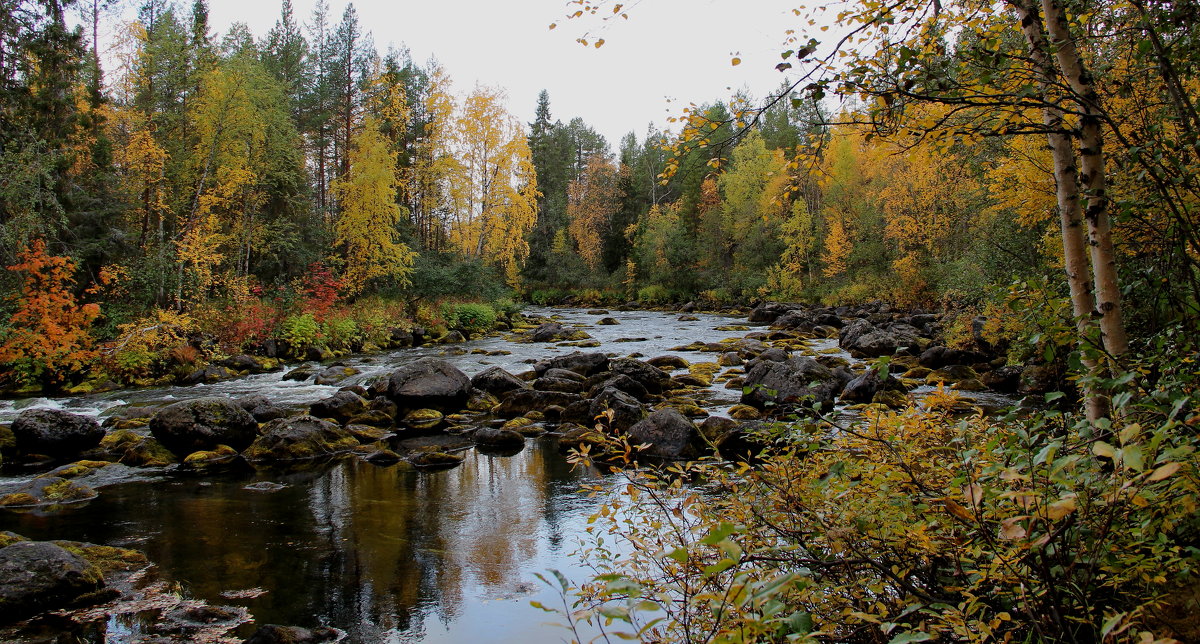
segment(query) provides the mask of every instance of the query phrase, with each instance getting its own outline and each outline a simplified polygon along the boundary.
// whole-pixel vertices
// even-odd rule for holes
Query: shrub
[[[444,317],[448,326],[459,330],[468,336],[477,333],[485,333],[493,329],[496,323],[496,313],[488,304],[474,303],[460,303],[448,306]]]
[[[491,303],[491,305],[498,315],[507,318],[517,315],[523,309],[520,304],[509,298],[502,298]]]
[[[118,338],[102,347],[102,362],[111,375],[124,379],[142,379],[160,375],[159,368],[169,362],[172,352],[188,349],[195,351],[196,361],[200,358],[198,350],[190,346],[189,337],[201,330],[193,316],[169,310],[157,309],[144,317],[118,326]]]
[[[637,296],[638,301],[648,304],[655,305],[665,304],[671,300],[671,293],[664,287],[659,285],[650,285],[638,289]]]
[[[363,336],[358,327],[356,321],[345,313],[334,313],[329,315],[321,325],[321,338],[326,346],[331,349],[348,351],[361,347]]]
[[[280,337],[296,352],[309,346],[317,344],[320,339],[320,326],[312,313],[290,315],[282,321],[280,332]]]

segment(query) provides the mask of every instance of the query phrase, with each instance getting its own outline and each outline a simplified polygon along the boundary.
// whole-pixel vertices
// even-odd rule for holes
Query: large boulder
[[[651,394],[659,394],[670,386],[670,375],[658,368],[632,358],[621,358],[610,361],[609,370],[615,375],[626,375],[641,385]]]
[[[168,406],[159,411],[150,421],[151,433],[163,446],[178,456],[185,456],[193,452],[212,450],[219,445],[227,445],[239,451],[249,446],[257,436],[258,424],[250,413],[229,399],[216,397],[182,401]]]
[[[645,411],[640,403],[630,395],[616,389],[608,388],[591,400],[588,406],[588,414],[592,419],[611,413],[611,419],[607,422],[607,426],[614,431],[623,432],[628,431],[632,426],[645,417]]]
[[[20,413],[11,426],[15,439],[17,448],[23,452],[41,454],[59,458],[70,458],[85,450],[97,447],[106,433],[94,418],[54,409],[29,409]]]
[[[454,412],[464,409],[470,397],[472,387],[471,380],[458,368],[443,360],[428,357],[420,359],[393,371],[389,377],[387,395],[401,410],[424,409],[429,408],[447,412]]]
[[[619,374],[605,378],[590,388],[588,395],[589,398],[594,398],[600,394],[604,389],[611,388],[617,389],[626,393],[641,401],[646,401],[649,397],[649,393],[645,386],[640,383],[629,376],[624,374]],[[598,378],[603,378],[603,375],[595,377]]]
[[[548,322],[537,327],[530,333],[530,340],[533,342],[555,342],[565,340],[582,340],[590,337],[587,333],[577,329],[570,329],[557,322]]]
[[[698,455],[700,446],[703,442],[695,425],[678,411],[671,408],[664,408],[654,412],[630,427],[628,431],[631,444],[650,444],[649,448],[642,453],[653,457],[669,459],[691,458]]]
[[[241,407],[251,414],[257,422],[262,423],[287,416],[288,411],[273,404],[268,397],[264,395],[255,394],[238,398],[235,402]]]
[[[789,305],[776,302],[764,302],[755,307],[749,314],[748,319],[749,323],[764,324],[770,324],[776,321],[779,317],[793,309]]]
[[[610,360],[604,353],[591,353],[573,352],[573,353],[539,362],[534,365],[535,372],[540,375],[551,369],[564,369],[576,372],[584,376],[590,376],[608,370]]]
[[[327,398],[317,401],[310,406],[311,415],[320,418],[330,419],[340,423],[344,423],[368,410],[368,402],[355,392],[342,390]]]
[[[880,377],[880,373],[875,369],[869,369],[864,373],[856,377],[844,386],[841,392],[840,399],[847,402],[864,403],[872,402],[877,392],[888,391],[906,392],[905,386],[889,374],[886,379]]]
[[[55,543],[23,541],[0,548],[0,623],[11,623],[38,613],[87,602],[88,596],[96,594],[104,585],[101,570]]]
[[[566,407],[584,399],[579,394],[553,391],[541,391],[529,389],[517,389],[504,394],[500,399],[500,403],[495,412],[499,416],[506,418],[512,418],[524,415],[531,411],[539,411],[551,406]]]
[[[301,416],[293,418],[274,420],[264,426],[262,435],[242,453],[245,458],[252,461],[289,461],[310,459],[330,455],[349,450],[359,445],[359,441],[348,431],[328,421],[310,416]]]
[[[243,642],[243,644],[320,644],[336,642],[340,640],[344,634],[336,629],[328,627],[319,627],[312,629],[294,626],[284,626],[267,624],[262,626]]]
[[[527,384],[509,372],[498,366],[492,366],[470,378],[474,389],[486,392],[498,396],[513,390],[527,388]]]
[[[913,326],[901,323],[895,323],[879,328],[866,319],[857,319],[842,328],[839,334],[839,345],[851,354],[861,357],[876,357],[890,355],[903,348],[916,348],[920,346],[920,332]]]
[[[760,361],[746,374],[743,385],[744,391],[740,401],[760,409],[786,407],[819,403],[823,406],[831,405],[835,396],[841,389],[841,384],[834,373],[810,357],[797,357],[782,362]]]

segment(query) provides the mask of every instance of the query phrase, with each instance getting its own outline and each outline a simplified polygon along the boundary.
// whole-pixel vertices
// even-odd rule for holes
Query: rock
[[[861,357],[876,357],[890,355],[903,348],[920,346],[919,332],[915,327],[901,323],[894,323],[885,328],[878,328],[866,319],[857,319],[842,328],[839,334],[839,346],[854,355]]]
[[[977,378],[969,378],[960,381],[954,384],[954,389],[961,391],[977,392],[986,390],[987,388],[981,380]]]
[[[317,371],[312,365],[303,365],[284,374],[281,380],[288,381],[296,381],[303,382],[308,380],[316,375]]]
[[[563,369],[549,369],[533,383],[534,389],[544,391],[556,391],[570,393],[581,393],[585,387],[583,376],[572,371]]]
[[[659,394],[670,385],[670,376],[661,370],[646,363],[630,358],[621,358],[610,361],[609,370],[616,375],[626,375],[639,383],[651,394]]]
[[[704,374],[689,373],[687,374],[680,374],[672,377],[670,381],[670,388],[674,389],[689,388],[706,388],[712,385],[712,377]]]
[[[231,378],[235,375],[223,366],[215,365],[206,365],[191,372],[179,380],[179,383],[185,385],[192,385],[204,383],[214,383],[222,380]]]
[[[402,410],[430,408],[445,412],[454,412],[464,408],[470,397],[472,387],[471,380],[459,369],[446,361],[433,358],[422,358],[392,372],[389,378],[388,396]]]
[[[227,445],[217,445],[211,450],[199,450],[187,455],[183,460],[183,464],[186,468],[194,470],[203,470],[221,467],[232,464],[239,455],[235,449]]]
[[[690,366],[690,362],[682,357],[667,355],[651,358],[645,362],[650,365],[660,369],[672,370],[677,369],[685,369]]]
[[[525,437],[520,433],[510,429],[487,427],[481,427],[472,434],[473,441],[482,446],[500,449],[519,447],[524,447],[525,443]]]
[[[479,390],[473,390],[471,397],[468,402],[467,407],[468,411],[485,412],[490,411],[499,404],[499,399],[491,393]]]
[[[539,375],[551,369],[558,368],[570,370],[585,376],[590,376],[609,369],[610,359],[603,353],[590,353],[575,352],[563,356],[559,356],[549,360],[540,362],[534,365],[534,371]]]
[[[678,317],[676,321],[685,322],[690,322],[699,321],[699,318],[693,315],[686,314]]]
[[[737,352],[724,352],[718,358],[718,366],[726,367],[742,365],[743,361]]]
[[[596,325],[601,325],[605,326],[612,325],[619,325],[620,323],[617,319],[610,317],[604,317],[597,321]]]
[[[20,413],[11,426],[17,449],[25,453],[42,454],[57,458],[70,458],[85,450],[96,447],[106,434],[94,417],[79,415],[56,409],[27,409]]]
[[[343,428],[361,443],[366,444],[373,443],[390,437],[395,435],[395,433],[385,428],[363,424],[348,424]]]
[[[631,443],[635,445],[649,444],[650,448],[640,453],[654,457],[670,459],[693,458],[699,453],[698,446],[702,441],[694,424],[675,409],[667,408],[657,410],[630,427],[628,431]]]
[[[840,399],[847,402],[860,403],[872,402],[877,392],[885,390],[898,391],[902,393],[906,391],[905,387],[897,380],[889,374],[886,379],[881,379],[878,371],[874,369],[868,369],[866,372],[847,383],[841,392]]]
[[[768,345],[759,340],[750,338],[742,338],[721,349],[721,352],[734,351],[744,360],[750,360],[757,357],[761,354],[769,349]]]
[[[178,456],[186,455],[199,450],[210,450],[221,444],[228,445],[238,450],[247,448],[257,436],[258,425],[253,416],[229,399],[213,397],[178,402],[160,410],[151,420],[150,427],[153,436],[166,448]]]
[[[551,322],[540,325],[531,332],[530,336],[531,342],[554,342],[560,340],[567,340],[571,339],[571,332],[564,327],[561,323],[555,322]]]
[[[314,383],[318,385],[334,385],[340,383],[349,377],[360,373],[360,369],[344,365],[334,365],[322,370],[315,376]]]
[[[771,325],[772,328],[783,329],[793,329],[808,330],[812,328],[816,325],[811,313],[803,310],[796,309],[785,312],[775,319]]]
[[[740,404],[733,407],[729,410],[730,417],[737,420],[759,420],[762,416],[760,411],[754,407],[747,405]]]
[[[776,302],[764,302],[755,307],[750,313],[748,317],[748,322],[756,324],[770,324],[774,322],[782,315],[792,309],[787,305]]]
[[[393,426],[395,422],[395,418],[383,410],[370,409],[348,419],[345,423],[347,425],[355,424],[353,425],[367,426],[377,428],[388,428]]]
[[[280,407],[275,406],[265,395],[249,395],[236,399],[236,404],[251,414],[257,422],[262,423],[268,422],[277,418],[281,418],[287,416],[287,411]]]
[[[605,423],[613,431],[624,432],[645,417],[645,411],[637,400],[628,394],[614,388],[606,388],[588,404],[588,415],[594,419],[611,411],[611,419]]]
[[[619,374],[607,378],[603,380],[589,389],[588,398],[594,398],[600,394],[605,388],[615,388],[628,394],[640,401],[647,401],[649,397],[649,393],[643,384],[624,374]]]
[[[892,389],[877,391],[870,401],[876,404],[882,404],[890,408],[896,409],[905,408],[908,404],[908,398],[905,392]]]
[[[315,345],[310,345],[305,350],[304,354],[307,361],[321,362],[333,359],[335,354],[327,347]]]
[[[1014,393],[1019,389],[1022,370],[1021,366],[1013,365],[1009,365],[981,375],[980,380],[986,387],[995,391],[1005,393]]]
[[[100,569],[55,543],[23,541],[0,548],[0,623],[11,623],[41,612],[88,603],[87,598],[103,588],[104,582]]]
[[[459,331],[455,330],[451,330],[444,336],[437,341],[442,344],[460,344],[466,342],[466,337]]]
[[[576,424],[566,424],[561,427],[562,433],[559,439],[559,447],[560,451],[565,452],[573,448],[577,448],[585,446],[598,446],[604,443],[605,437],[598,431],[592,428],[586,427]]]
[[[339,630],[328,627],[319,627],[311,629],[294,626],[268,625],[262,626],[243,642],[243,644],[320,644],[337,641],[343,636]]]
[[[950,365],[943,368],[932,371],[925,378],[926,384],[933,386],[943,383],[948,384],[953,384],[968,380],[976,380],[980,377],[972,368],[962,365]]]
[[[530,411],[544,409],[553,405],[565,408],[578,401],[582,401],[583,397],[577,394],[551,391],[540,391],[529,389],[522,389],[508,392],[501,397],[499,405],[496,410],[497,415],[506,418],[511,418],[524,415]]]
[[[409,457],[409,462],[418,467],[429,469],[444,469],[460,465],[465,459],[464,455],[457,453],[452,453],[437,451],[431,451],[427,452],[421,452],[414,454]]]
[[[116,462],[133,467],[163,467],[176,462],[176,457],[152,436],[144,435],[131,430],[124,429],[115,431],[108,434],[102,439],[99,447],[106,456]]]
[[[357,394],[349,391],[338,391],[334,395],[314,403],[310,407],[310,414],[315,417],[334,420],[339,423],[343,423],[360,414],[364,413],[367,409],[367,401]]]
[[[243,457],[251,461],[287,461],[302,460],[326,456],[351,449],[359,444],[358,440],[344,429],[330,422],[310,416],[300,416],[295,418],[274,420],[264,426],[262,435],[243,452]]]
[[[238,372],[261,373],[265,370],[261,362],[252,356],[244,354],[230,357],[220,362],[221,366]]]
[[[741,396],[741,402],[763,410],[771,406],[806,406],[816,403],[826,406],[831,405],[837,392],[842,388],[839,381],[831,371],[811,358],[799,357],[782,362],[760,361],[746,374],[743,386],[749,390]]]
[[[931,346],[921,353],[919,359],[919,365],[933,369],[937,369],[956,364],[960,365],[977,363],[986,361],[991,358],[983,352],[952,349],[942,346]]]
[[[419,409],[408,412],[400,421],[399,423],[412,430],[422,432],[427,432],[440,428],[445,422],[445,417],[440,411],[433,409]]]
[[[92,488],[58,476],[43,475],[42,477],[36,478],[12,492],[0,498],[0,507],[23,507],[66,504],[86,501],[94,498],[98,495]]]
[[[492,366],[477,374],[470,380],[474,389],[479,390],[498,396],[512,390],[527,388],[527,384],[499,366]]]

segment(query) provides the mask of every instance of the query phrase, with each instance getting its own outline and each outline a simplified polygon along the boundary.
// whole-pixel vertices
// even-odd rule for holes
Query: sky
[[[566,122],[577,115],[603,135],[615,150],[622,136],[631,130],[642,140],[651,121],[661,128],[689,102],[703,103],[726,99],[741,88],[759,97],[778,87],[784,76],[775,70],[786,28],[794,27],[791,10],[799,0],[632,0],[625,3],[629,20],[566,19],[568,0],[359,0],[354,3],[364,30],[371,33],[378,51],[385,52],[389,45],[408,48],[414,61],[422,63],[435,56],[454,81],[456,93],[467,93],[476,83],[506,89],[509,110],[523,123],[531,123],[539,91],[548,90],[552,117]],[[260,40],[279,18],[279,0],[210,0],[210,25],[222,35],[234,21],[245,22]],[[314,0],[293,0],[297,21],[308,24]],[[581,46],[574,40],[588,30],[606,41],[601,48]],[[331,21],[338,22],[346,5],[345,0],[329,0]],[[735,54],[742,60],[739,66],[730,65]]]

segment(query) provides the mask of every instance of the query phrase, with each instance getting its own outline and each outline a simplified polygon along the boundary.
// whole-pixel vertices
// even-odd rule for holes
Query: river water
[[[578,545],[597,501],[579,490],[584,481],[613,485],[593,470],[572,470],[552,437],[541,437],[514,456],[493,456],[471,450],[462,466],[439,472],[419,471],[404,463],[382,467],[350,458],[304,471],[250,471],[203,477],[149,471],[142,480],[103,487],[95,500],[52,512],[0,512],[0,527],[34,539],[69,539],[144,550],[162,579],[177,581],[183,594],[215,604],[247,606],[258,624],[326,625],[345,630],[351,642],[562,642],[567,633],[530,601],[559,605],[559,595],[538,582],[533,574],[556,568],[578,582],[588,574],[570,554]],[[715,359],[714,354],[670,352],[674,346],[743,336],[744,332],[715,330],[719,326],[739,323],[739,319],[699,314],[696,321],[679,321],[679,313],[613,312],[621,325],[596,326],[601,315],[578,310],[531,312],[559,315],[564,325],[581,324],[602,346],[588,351],[654,356],[674,353],[695,362]],[[338,387],[284,381],[280,372],[207,385],[123,391],[77,398],[0,401],[0,422],[10,422],[22,408],[45,406],[102,416],[128,405],[159,405],[198,396],[264,394],[278,404],[299,408],[332,394]],[[346,385],[427,355],[445,357],[470,376],[494,364],[515,372],[527,370],[530,362],[582,349],[550,344],[521,344],[494,337],[448,347],[424,347],[344,360],[363,371]],[[94,642],[134,642],[142,638],[145,623],[111,621]],[[709,405],[715,413],[735,402],[739,393],[715,387]],[[29,475],[0,475],[0,491],[21,484]],[[247,485],[271,482],[270,491],[247,489]]]

